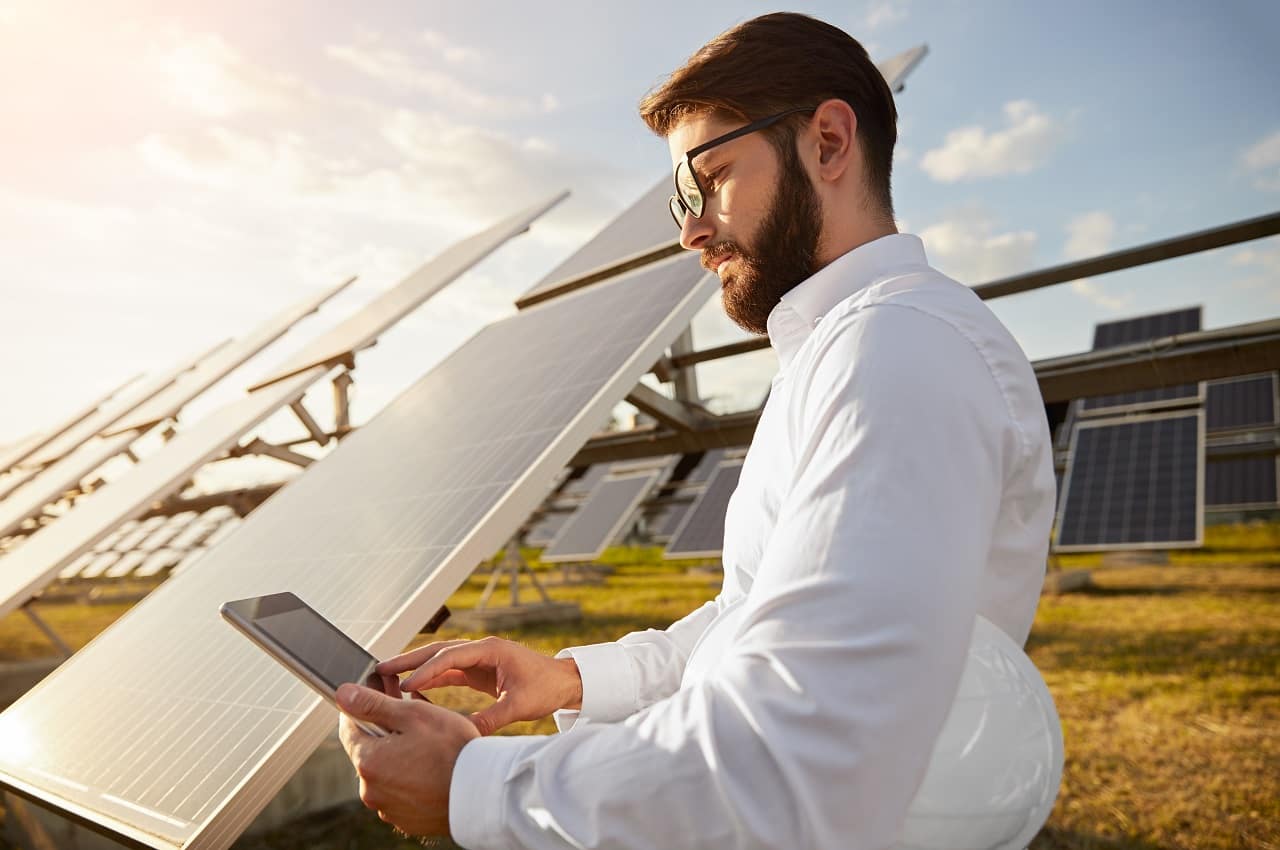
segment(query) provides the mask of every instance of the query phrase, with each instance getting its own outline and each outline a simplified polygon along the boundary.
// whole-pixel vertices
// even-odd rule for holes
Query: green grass
[[[1067,755],[1062,788],[1047,827],[1031,846],[1037,850],[1148,850],[1161,847],[1199,850],[1280,850],[1280,534],[1280,524],[1208,528],[1206,551],[1171,554],[1169,565],[1098,569],[1090,592],[1043,598],[1027,650],[1047,680],[1062,718]],[[550,586],[554,598],[579,602],[586,616],[582,623],[532,627],[504,635],[549,653],[570,644],[608,640],[635,629],[664,626],[715,595],[705,576],[687,573],[684,564],[664,563],[656,549],[618,548],[605,554],[615,570],[603,586]],[[417,842],[399,838],[373,814],[355,804],[239,843],[240,850],[282,850],[417,847]],[[80,645],[120,614],[124,606],[96,607],[46,605],[43,616]],[[19,614],[0,620],[0,658],[29,657],[49,651],[36,630]],[[453,688],[436,700],[461,711],[476,710],[488,700]],[[472,607],[487,577],[477,575],[448,603],[455,611]],[[505,730],[519,735],[551,732],[553,725],[546,719]],[[447,625],[434,639],[475,636]],[[555,574],[536,562],[539,574]]]

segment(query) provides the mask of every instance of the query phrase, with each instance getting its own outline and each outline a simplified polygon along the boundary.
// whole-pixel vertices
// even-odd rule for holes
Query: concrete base
[[[1165,550],[1125,550],[1104,552],[1102,559],[1102,567],[1158,566],[1169,565],[1169,553]]]
[[[1078,569],[1074,570],[1059,570],[1051,571],[1046,574],[1043,589],[1045,593],[1057,594],[1086,589],[1092,585],[1091,576],[1091,571],[1086,569]]]
[[[243,836],[252,836],[333,807],[358,801],[358,781],[335,733],[327,738],[246,830]],[[124,845],[5,791],[2,799],[5,812],[3,837],[14,847],[30,850],[118,850]]]
[[[490,632],[507,630],[528,625],[561,622],[576,622],[582,619],[581,609],[577,603],[561,602],[539,603],[509,607],[491,607],[455,612],[451,619],[451,625],[464,630]]]

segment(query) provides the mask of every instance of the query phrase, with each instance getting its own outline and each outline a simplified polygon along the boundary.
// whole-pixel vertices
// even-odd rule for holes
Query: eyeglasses
[[[700,219],[704,210],[705,194],[693,166],[693,158],[715,147],[770,126],[793,114],[814,111],[814,107],[800,107],[787,110],[758,120],[702,144],[686,152],[685,157],[676,167],[674,177],[676,193],[669,198],[669,210],[678,228],[682,229],[686,213]]]

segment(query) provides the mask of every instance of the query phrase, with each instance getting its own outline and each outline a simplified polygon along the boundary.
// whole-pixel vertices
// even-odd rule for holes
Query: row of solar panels
[[[1274,450],[1280,418],[1280,378],[1273,372],[1074,401],[1054,441],[1066,453],[1065,474],[1061,477],[1054,549],[1065,552],[1131,548],[1167,548],[1202,544],[1205,511],[1280,510],[1278,457]],[[1099,324],[1095,329],[1094,350],[1201,330],[1201,309],[1197,307]]]

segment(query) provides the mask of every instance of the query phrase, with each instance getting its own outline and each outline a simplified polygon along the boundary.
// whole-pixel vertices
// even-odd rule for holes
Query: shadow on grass
[[[1148,841],[1141,838],[1105,836],[1080,830],[1065,829],[1047,825],[1030,844],[1029,850],[1165,850],[1165,846]]]
[[[1028,642],[1028,650],[1033,656],[1052,659],[1052,669],[1118,673],[1176,674],[1210,677],[1226,674],[1274,678],[1277,674],[1277,659],[1280,655],[1280,629],[1257,629],[1240,633],[1225,633],[1210,628],[1172,629],[1158,632],[1090,629],[1059,624],[1036,630]]]

